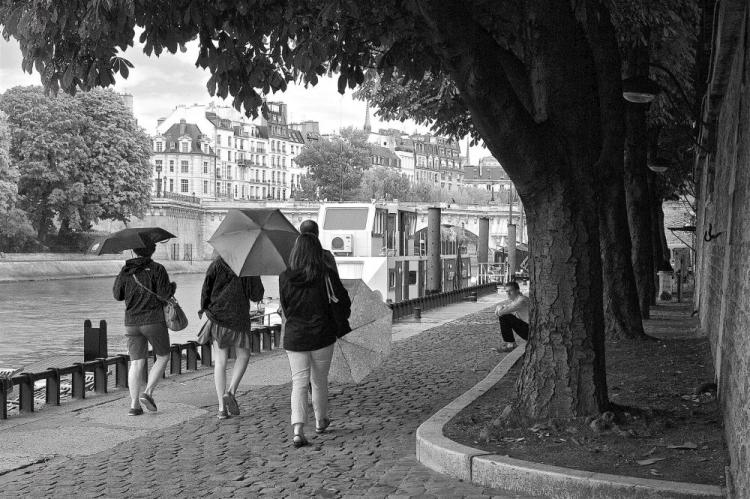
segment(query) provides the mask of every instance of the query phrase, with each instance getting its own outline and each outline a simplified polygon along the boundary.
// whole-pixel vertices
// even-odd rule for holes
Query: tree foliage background
[[[18,185],[19,174],[17,170],[10,162],[10,130],[6,114],[0,110],[0,251],[12,252],[28,250],[34,248],[35,232],[24,211],[18,208]]]
[[[111,91],[98,89],[73,95],[47,96],[41,87],[14,87],[0,96],[0,107],[7,115],[10,128],[10,163],[17,174],[18,197],[17,206],[28,215],[40,242],[46,242],[48,235],[59,228],[59,236],[64,238],[91,229],[96,222],[103,219],[125,221],[143,212],[149,198],[151,169],[150,164],[150,138],[136,123],[132,114],[118,95]]]

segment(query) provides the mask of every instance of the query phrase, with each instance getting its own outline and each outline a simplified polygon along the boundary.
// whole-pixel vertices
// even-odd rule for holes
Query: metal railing
[[[47,405],[61,405],[62,384],[61,380],[62,376],[71,376],[70,391],[72,399],[84,399],[89,388],[86,379],[86,373],[93,373],[93,391],[98,394],[108,393],[109,367],[115,365],[114,388],[128,388],[128,364],[131,358],[126,354],[120,354],[112,357],[100,358],[85,362],[78,362],[63,368],[49,368],[45,371],[29,373],[24,372],[10,377],[0,377],[0,419],[8,419],[9,396],[15,386],[19,387],[18,398],[18,408],[20,413],[30,413],[35,411],[35,382],[45,381],[44,398]],[[183,371],[183,360],[186,371],[195,371],[201,367],[210,367],[212,363],[211,345],[199,345],[195,340],[186,343],[171,345],[169,357],[169,375],[180,375]],[[281,348],[281,325],[260,325],[252,329],[250,353],[259,353]],[[149,356],[155,358],[153,352],[149,352]],[[230,350],[230,358],[235,356]]]
[[[410,316],[415,315],[419,316],[423,311],[469,300],[476,301],[477,296],[490,294],[496,292],[497,282],[488,283],[472,286],[456,290],[431,294],[422,297],[389,304],[393,314],[391,318],[395,321]]]

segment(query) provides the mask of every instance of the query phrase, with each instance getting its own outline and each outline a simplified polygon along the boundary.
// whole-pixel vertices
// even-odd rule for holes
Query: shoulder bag
[[[154,296],[163,303],[163,310],[165,319],[168,329],[175,331],[180,331],[186,328],[188,324],[188,319],[174,296],[167,299],[163,298],[143,285],[133,273],[133,278],[138,286],[139,286],[148,293]]]
[[[352,331],[349,323],[347,311],[341,306],[340,301],[336,296],[329,274],[325,274],[325,282],[328,300],[334,322],[336,326],[336,336],[340,338]]]

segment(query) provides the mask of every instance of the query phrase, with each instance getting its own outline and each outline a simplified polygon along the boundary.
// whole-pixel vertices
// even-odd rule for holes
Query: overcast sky
[[[178,104],[208,104],[212,99],[205,88],[210,73],[194,66],[197,55],[197,41],[187,45],[187,52],[173,55],[165,51],[159,58],[146,56],[138,43],[123,54],[135,67],[130,70],[129,78],[124,80],[118,76],[115,91],[131,93],[134,98],[134,113],[140,125],[150,133],[154,133],[157,118],[168,115]],[[287,102],[290,121],[317,120],[323,133],[334,132],[342,127],[351,126],[360,128],[364,125],[365,103],[353,99],[350,90],[343,97],[337,92],[335,79],[323,78],[315,87],[289,86],[286,92],[269,95],[268,99]],[[16,85],[40,85],[39,75],[35,72],[31,75],[21,71],[21,51],[14,38],[9,43],[0,38],[0,93]],[[427,132],[427,127],[419,127],[413,122],[382,123],[370,111],[373,131],[383,126],[397,128],[409,133],[416,131]],[[479,158],[490,154],[485,148],[471,147],[471,163],[476,164]],[[465,155],[466,140],[461,142],[461,155]],[[231,105],[231,96],[223,104]],[[221,99],[215,98],[217,102],[222,103]]]

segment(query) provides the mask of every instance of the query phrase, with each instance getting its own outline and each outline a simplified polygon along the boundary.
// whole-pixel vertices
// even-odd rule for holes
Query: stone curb
[[[416,456],[418,461],[437,472],[487,487],[499,488],[511,492],[545,497],[570,498],[660,498],[725,498],[724,489],[717,486],[631,477],[583,471],[531,462],[498,455],[460,444],[444,436],[443,428],[453,417],[495,385],[523,355],[525,344],[509,353],[483,380],[439,411],[418,427],[416,434]]]

